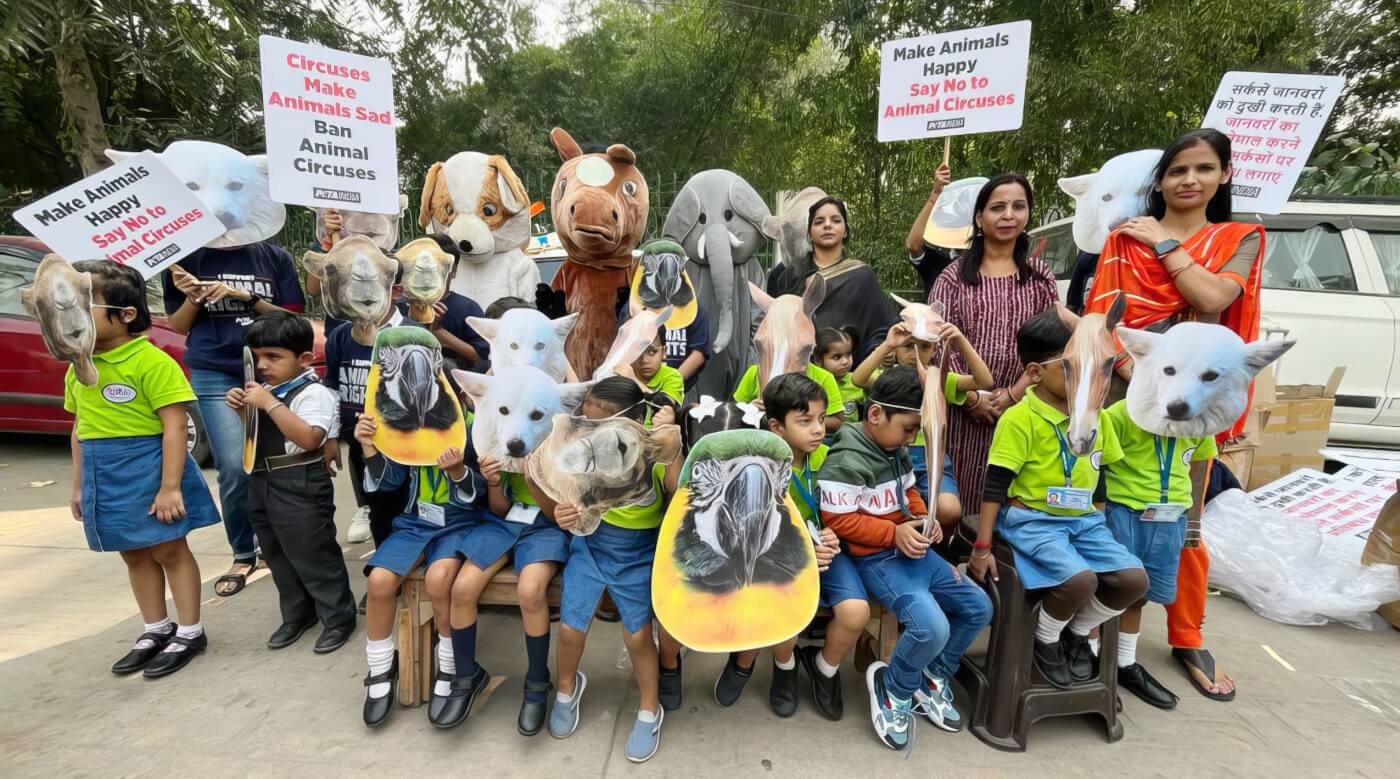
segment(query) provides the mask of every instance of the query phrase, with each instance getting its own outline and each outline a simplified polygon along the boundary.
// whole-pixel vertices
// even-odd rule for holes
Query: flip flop
[[[1227,693],[1216,693],[1201,685],[1191,672],[1193,668],[1200,671],[1214,684],[1215,680],[1216,666],[1212,655],[1205,649],[1192,649],[1172,648],[1172,657],[1181,665],[1189,681],[1202,695],[1213,700],[1225,702],[1232,701],[1237,690],[1233,689]]]
[[[257,562],[255,558],[252,562],[235,562],[233,566],[247,566],[248,570],[242,573],[227,573],[217,578],[214,586],[215,594],[224,597],[230,597],[240,592],[246,587],[247,579],[257,568]],[[226,591],[221,591],[220,586],[229,583],[233,584],[233,589]]]

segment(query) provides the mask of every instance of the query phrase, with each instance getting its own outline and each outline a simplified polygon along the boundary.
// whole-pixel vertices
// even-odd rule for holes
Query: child
[[[684,403],[685,381],[680,371],[664,363],[665,350],[664,335],[667,329],[663,326],[658,329],[655,339],[631,365],[632,371],[638,380],[645,384],[653,392],[662,392],[678,404]]]
[[[854,343],[851,334],[843,329],[833,328],[824,328],[817,332],[816,344],[812,357],[812,362],[831,373],[837,384],[844,408],[841,416],[845,422],[859,422],[860,406],[865,397],[864,389],[852,382],[853,353]]]
[[[1046,590],[1035,633],[1034,664],[1049,683],[1062,688],[1093,678],[1093,665],[1088,640],[1089,632],[1142,598],[1149,582],[1140,561],[1115,540],[1091,501],[1102,467],[1121,460],[1123,455],[1114,426],[1101,414],[1093,452],[1080,458],[1070,454],[1065,436],[1069,422],[1062,354],[1072,334],[1053,308],[1026,320],[1017,332],[1017,350],[1033,386],[999,420],[992,440],[979,531],[968,569],[973,579],[998,578],[991,550],[994,529],[1012,546],[1017,573],[1027,590]]]
[[[132,590],[145,626],[132,649],[112,666],[112,673],[122,675],[144,670],[146,679],[174,674],[207,648],[208,640],[200,620],[201,575],[184,537],[193,530],[218,523],[220,518],[198,467],[186,451],[187,405],[196,397],[178,363],[140,334],[150,327],[145,283],[136,269],[105,260],[75,262],[74,269],[91,274],[95,333],[94,359],[99,381],[91,387],[79,383],[71,366],[65,376],[64,409],[76,416],[71,438],[74,488],[70,507],[74,518],[82,522],[90,550],[119,552],[128,569]],[[170,623],[164,592],[168,585],[175,602],[179,625]]]
[[[484,316],[490,319],[499,319],[507,311],[518,308],[536,308],[533,304],[517,297],[508,296],[500,298],[493,302],[485,309]]]
[[[456,554],[465,559],[451,589],[451,647],[456,669],[451,692],[439,719],[433,723],[445,728],[457,725],[467,717],[475,699],[484,689],[490,677],[476,661],[477,605],[486,586],[511,556],[518,579],[517,592],[524,631],[527,663],[522,704],[517,721],[517,731],[526,736],[537,735],[544,725],[549,694],[553,691],[548,666],[550,615],[547,599],[548,588],[562,563],[568,559],[569,535],[542,513],[520,476],[502,471],[500,460],[483,456],[478,462],[486,484],[490,512],[482,512],[464,527]]]
[[[225,403],[237,412],[252,405],[259,415],[255,463],[250,479],[250,514],[262,551],[277,588],[282,622],[266,643],[271,650],[288,647],[319,620],[324,628],[313,649],[318,655],[332,652],[344,645],[355,628],[356,609],[340,547],[336,540],[334,489],[323,463],[321,448],[325,440],[338,434],[337,396],[319,383],[312,367],[314,335],[310,322],[298,315],[283,311],[261,314],[245,331],[245,344],[253,351],[258,376],[264,383],[229,389]]]
[[[981,400],[977,390],[993,387],[994,380],[988,368],[969,341],[954,324],[945,321],[939,334],[939,339],[958,351],[971,375],[948,372],[944,389],[945,400],[950,404],[965,405],[970,401],[975,406]],[[892,354],[895,364],[914,367],[921,362],[929,366],[934,356],[933,345],[915,340],[905,325],[899,322],[890,328],[884,340],[853,373],[852,379],[857,386],[868,387],[881,375],[883,362]],[[938,521],[946,524],[957,521],[963,513],[951,453],[945,452],[938,501],[935,507]],[[928,473],[924,431],[920,429],[908,451],[914,471],[916,487],[922,495],[928,495]]]
[[[1108,465],[1104,478],[1107,499],[1105,511],[1107,525],[1115,538],[1142,561],[1150,579],[1147,600],[1169,605],[1176,599],[1178,565],[1186,534],[1187,513],[1194,509],[1192,471],[1218,455],[1214,436],[1164,439],[1141,430],[1129,417],[1126,400],[1117,402],[1104,413],[1119,442],[1124,457]],[[1135,660],[1144,600],[1128,606],[1120,619],[1118,655],[1118,684],[1154,706],[1165,709],[1174,708],[1178,699]]]
[[[372,440],[378,424],[372,416],[361,415],[353,433],[365,460],[365,487],[368,493],[397,492],[407,484],[407,496],[393,525],[393,531],[365,565],[368,584],[366,617],[368,674],[364,682],[367,690],[363,713],[366,726],[375,727],[386,721],[395,706],[394,695],[398,674],[398,660],[391,636],[397,612],[396,601],[401,582],[420,562],[426,566],[425,582],[439,634],[437,678],[430,697],[429,718],[435,726],[444,727],[442,713],[446,709],[449,695],[459,693],[455,673],[450,626],[450,593],[461,563],[457,556],[462,530],[480,515],[476,503],[485,492],[483,479],[466,463],[463,450],[451,447],[439,457],[436,466],[407,467],[386,459],[375,447]]]
[[[472,299],[450,289],[439,302],[433,305],[434,319],[427,326],[442,346],[444,357],[450,367],[477,372],[486,372],[489,368],[489,343],[471,328],[466,321],[467,317],[484,317],[481,307]],[[447,278],[452,278],[460,261],[460,253],[454,242],[441,233],[428,236],[436,241],[442,250],[456,258]],[[406,312],[408,305],[407,301],[400,300],[397,305]],[[445,370],[450,382],[454,381],[449,370]]]
[[[578,669],[594,610],[606,590],[618,606],[640,698],[639,711],[626,745],[627,760],[644,763],[658,750],[663,714],[658,698],[658,653],[652,637],[651,577],[658,532],[670,496],[676,489],[682,462],[679,456],[672,463],[656,464],[652,472],[656,499],[648,505],[619,508],[607,512],[593,535],[573,537],[565,570],[557,655],[558,689],[549,719],[549,731],[556,739],[571,736],[579,724],[581,699],[588,680]],[[647,407],[658,401],[658,396],[647,397],[633,379],[613,375],[596,383],[579,409],[585,418],[602,419],[621,416],[642,422]],[[534,485],[529,485],[542,510],[566,530],[574,527],[580,517],[575,505],[556,503]],[[653,418],[657,425],[674,423],[674,409],[664,404]]]
[[[876,661],[867,668],[866,681],[871,701],[871,718],[877,736],[889,747],[901,751],[911,742],[915,703],[935,726],[953,732],[963,727],[949,683],[970,643],[993,615],[989,597],[928,548],[942,538],[942,528],[935,522],[930,539],[921,532],[927,506],[915,488],[906,448],[919,430],[922,389],[915,369],[897,365],[884,373],[871,387],[866,418],[862,424],[842,428],[819,473],[822,520],[846,544],[866,589],[895,614],[904,628],[888,664]]]
[[[804,523],[821,537],[815,548],[821,579],[820,605],[833,610],[824,645],[803,647],[794,653],[796,638],[772,648],[774,666],[769,696],[770,706],[779,717],[791,717],[797,710],[797,663],[799,659],[811,679],[814,700],[823,716],[835,722],[844,714],[838,666],[860,636],[870,617],[867,595],[849,555],[840,554],[840,543],[831,528],[821,528],[820,498],[814,471],[822,467],[828,448],[823,444],[826,397],[819,384],[798,373],[776,377],[763,390],[766,429],[782,437],[792,450],[792,478],[788,492]],[[736,702],[748,680],[757,654],[756,650],[731,655],[715,685],[716,702],[726,707]]]
[[[828,433],[833,433],[841,428],[845,407],[837,381],[831,373],[821,366],[809,361],[804,368],[805,375],[817,382],[823,389],[827,399],[825,427]],[[761,402],[757,365],[751,365],[741,378],[733,394],[733,400],[742,403]],[[771,376],[770,381],[778,377]]]

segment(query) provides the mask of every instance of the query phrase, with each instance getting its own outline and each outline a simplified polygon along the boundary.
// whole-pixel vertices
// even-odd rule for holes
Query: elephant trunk
[[[734,279],[733,252],[729,232],[722,222],[717,220],[706,226],[699,245],[700,261],[709,266],[715,297],[719,307],[718,324],[711,346],[713,355],[722,353],[730,341],[733,329]]]

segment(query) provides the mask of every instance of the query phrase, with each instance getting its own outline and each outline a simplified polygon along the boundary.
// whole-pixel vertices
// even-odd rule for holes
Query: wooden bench
[[[424,582],[424,568],[417,568],[404,580],[399,599],[397,642],[399,661],[398,699],[401,706],[414,707],[427,702],[433,683],[435,626],[433,612]],[[871,620],[855,649],[856,667],[862,671],[875,659],[888,659],[898,636],[898,624],[893,614],[885,611],[877,601],[871,601]],[[495,575],[482,593],[479,606],[518,606],[517,591],[517,577],[512,567],[507,566]],[[561,593],[561,577],[556,576],[548,589],[547,599],[550,607],[559,608]],[[817,616],[830,616],[829,610],[820,609]]]

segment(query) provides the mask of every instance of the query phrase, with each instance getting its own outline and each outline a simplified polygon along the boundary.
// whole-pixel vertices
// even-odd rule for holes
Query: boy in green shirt
[[[990,449],[979,531],[968,569],[973,579],[998,578],[991,550],[994,528],[1013,549],[1016,570],[1027,590],[1046,590],[1036,630],[1034,665],[1051,685],[1064,688],[1093,678],[1093,662],[1088,640],[1089,632],[1139,600],[1147,592],[1148,580],[1140,561],[1115,539],[1091,501],[1103,467],[1122,460],[1123,454],[1113,425],[1102,412],[1091,454],[1076,458],[1069,450],[1066,435],[1069,421],[1064,352],[1072,334],[1053,308],[1024,321],[1017,334],[1018,354],[1034,386],[999,419]]]
[[[678,405],[683,403],[685,390],[684,379],[679,370],[664,363],[665,353],[664,335],[665,331],[664,326],[659,328],[653,341],[631,365],[632,370],[638,380],[647,386],[651,391],[664,393],[673,399]]]
[[[833,375],[825,369],[809,362],[804,368],[806,376],[815,381],[824,389],[826,400],[826,417],[825,428],[828,433],[834,432],[840,428],[843,419],[844,405],[839,387]],[[759,399],[758,365],[751,365],[741,379],[733,394],[733,400],[743,403],[749,403]]]

